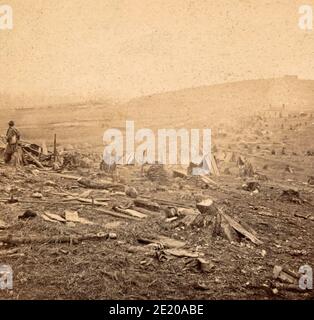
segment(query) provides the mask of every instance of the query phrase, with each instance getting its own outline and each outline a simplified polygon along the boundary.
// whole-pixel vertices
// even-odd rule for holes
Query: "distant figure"
[[[284,155],[286,155],[286,148],[284,147],[283,146],[281,154]]]
[[[4,154],[4,160],[6,164],[8,164],[13,160],[15,166],[21,163],[21,153],[19,149],[19,146],[20,134],[13,121],[10,121],[8,125],[9,125],[9,127],[6,134],[6,138],[7,144]]]
[[[119,160],[119,158],[116,154],[116,152],[117,151],[113,150],[110,152],[107,150],[105,150],[103,156],[103,158],[100,164],[100,170],[105,171],[106,173],[111,175],[112,179],[114,182],[118,180],[118,175],[117,164]]]

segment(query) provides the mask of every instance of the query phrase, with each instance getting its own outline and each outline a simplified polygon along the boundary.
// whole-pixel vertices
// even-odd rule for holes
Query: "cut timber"
[[[299,285],[295,284],[278,283],[275,283],[274,286],[278,289],[290,291],[300,292],[307,293],[308,291],[301,289]]]
[[[196,175],[194,174],[201,175],[207,175],[207,174],[216,176],[220,176],[220,174],[215,157],[214,156],[208,157],[210,156],[204,156],[201,162],[198,164],[191,162],[189,166],[187,171],[189,175]]]
[[[212,199],[207,199],[203,201],[202,201],[196,205],[200,213],[194,212],[196,213],[191,213],[187,214],[184,218],[179,221],[179,224],[182,224],[186,226],[196,227],[200,228],[204,228],[210,226],[215,220],[218,213],[218,210]]]
[[[94,204],[92,205],[108,206],[108,204],[95,199],[88,199],[79,197],[79,198],[76,199],[79,201],[85,203]],[[105,200],[108,201],[110,200]]]
[[[62,201],[54,201],[48,200],[50,201],[31,200],[19,200],[15,199],[17,203],[18,202],[21,203],[40,204],[48,204],[53,205],[51,204],[56,204],[79,205],[79,204],[84,205],[92,205],[107,206],[107,203],[100,202],[96,201],[95,201],[94,205],[92,202],[87,201],[81,202],[83,201],[71,201],[74,199],[66,199]],[[10,203],[11,199],[0,199],[0,202],[9,203]]]
[[[80,236],[66,236],[36,237],[35,236],[31,237],[14,237],[10,235],[6,237],[0,237],[0,242],[7,244],[16,245],[20,244],[39,243],[77,243],[81,241],[88,240],[97,240],[108,239],[109,235],[106,233],[99,233],[97,234],[88,234]]]
[[[188,221],[190,226],[201,228],[212,226],[212,235],[215,236],[220,235],[226,238],[231,242],[235,241],[239,242],[241,240],[240,235],[247,238],[254,243],[258,245],[263,243],[253,234],[254,230],[248,231],[248,227],[246,228],[232,218],[215,205],[215,204],[211,199],[207,199],[197,204],[198,208],[202,213],[195,216],[195,219],[191,218],[191,221]]]
[[[202,176],[200,177],[202,181],[206,184],[212,184],[216,186],[218,186],[218,184],[213,180],[207,176]]]
[[[211,156],[211,166],[213,174],[217,176],[220,176],[220,174],[217,164],[215,157],[214,155],[212,158]]]
[[[141,219],[147,218],[147,215],[142,213],[135,210],[129,209],[124,209],[117,206],[113,207],[113,208],[116,212],[123,213],[127,215]]]
[[[212,199],[206,199],[201,202],[197,203],[196,208],[203,214],[209,214],[213,215],[217,214],[218,211]]]
[[[127,219],[136,221],[140,221],[140,219],[130,216],[112,211],[98,208],[94,210],[98,211],[97,212],[112,216],[118,218]]]
[[[91,199],[79,197],[72,197],[72,196],[67,199],[68,200],[76,200],[83,203],[95,205],[100,206],[108,206],[108,204],[103,202],[98,201],[95,199]],[[105,200],[108,201],[110,200]]]
[[[220,174],[215,157],[213,154],[210,158],[210,160],[208,156],[204,156],[201,164],[203,167],[205,169],[209,171],[209,174],[216,176],[220,176]]]
[[[157,203],[142,199],[137,199],[133,201],[135,206],[143,208],[148,210],[155,211],[155,212],[160,210],[160,205],[159,207],[158,203]]]
[[[299,213],[295,213],[294,216],[297,217],[305,219],[310,219],[311,221],[312,214],[304,215]]]
[[[65,223],[66,221],[65,219],[60,216],[56,214],[51,213],[47,211],[46,210],[45,214],[49,219],[54,220],[56,221]]]
[[[163,236],[159,236],[153,239],[142,238],[138,238],[138,242],[145,244],[153,244],[153,243],[162,245],[166,248],[181,248],[186,245],[186,242],[181,241],[170,238]]]
[[[89,221],[86,219],[79,217],[78,212],[74,211],[66,210],[65,213],[65,218],[67,222],[77,222],[83,224],[93,225],[93,222]]]
[[[173,170],[173,177],[175,178],[179,177],[180,178],[187,178],[187,174],[185,172],[178,170]]]
[[[219,214],[224,218],[233,229],[247,238],[255,244],[257,244],[258,245],[264,243],[261,241],[257,238],[250,232],[248,231],[241,225],[233,219],[228,215],[224,213],[220,210]]]
[[[132,209],[127,209],[126,208],[125,213],[131,216],[136,217],[142,219],[147,218],[147,215]]]
[[[194,222],[197,216],[198,218],[199,214],[188,214],[182,218],[179,222],[180,225],[183,225],[188,227],[192,225]],[[177,218],[179,217],[175,217],[173,218]]]
[[[238,234],[235,229],[233,229],[225,218],[225,217],[218,213],[216,216],[216,217],[213,230],[213,236],[220,235],[222,236],[231,242],[235,241],[238,242],[240,241],[240,238]]]
[[[165,247],[172,248],[181,248],[186,245],[186,242],[181,241],[167,237],[163,236],[158,236],[158,238]]]
[[[38,167],[42,169],[45,169],[43,165],[33,156],[27,151],[23,148],[23,152],[25,152],[25,153]]]
[[[163,199],[162,199],[155,198],[151,200],[158,203],[158,204],[171,206],[185,208],[190,209],[195,207],[194,204],[190,203],[185,203],[174,201]]]
[[[211,226],[215,220],[215,216],[208,214],[197,214],[194,219],[192,223],[190,224],[192,227],[203,228]]]
[[[57,156],[57,141],[56,134],[54,134],[54,141],[53,156],[54,162],[56,162]]]
[[[283,267],[276,265],[275,264],[273,271],[273,278],[281,280],[282,282],[286,282],[292,284],[297,284],[298,282],[298,275],[293,274],[290,270],[284,269]]]
[[[61,174],[53,172],[46,172],[48,171],[44,172],[46,174],[52,175],[62,178],[72,180],[78,181],[81,177],[77,176],[69,175],[65,174]],[[42,171],[40,172],[43,173]]]
[[[173,248],[175,249],[167,249],[166,248],[165,253],[168,254],[178,257],[182,257],[197,258],[199,257],[199,254],[194,252],[189,251],[184,249],[179,249]]]
[[[124,185],[120,184],[110,183],[112,182],[95,181],[88,179],[84,178],[80,178],[78,181],[78,183],[85,187],[92,189],[101,189],[99,190],[108,189],[113,189],[117,190],[124,191],[125,188]]]

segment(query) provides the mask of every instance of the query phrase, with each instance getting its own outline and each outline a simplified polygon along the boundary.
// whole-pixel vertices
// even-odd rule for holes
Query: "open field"
[[[144,177],[139,166],[118,166],[118,180],[113,181],[111,176],[98,169],[101,156],[101,137],[105,127],[123,127],[127,118],[120,109],[118,114],[96,105],[93,112],[87,107],[64,109],[61,122],[57,113],[50,109],[48,115],[42,108],[40,114],[36,110],[20,112],[18,118],[15,113],[4,115],[16,119],[26,140],[37,142],[44,140],[51,145],[53,134],[57,133],[59,145],[73,144],[77,152],[90,160],[89,166],[66,167],[56,173],[50,168],[39,170],[32,165],[17,169],[0,165],[0,219],[7,226],[0,230],[0,252],[1,262],[12,266],[14,273],[14,290],[0,292],[0,298],[5,299],[248,299],[314,299],[313,291],[302,292],[295,289],[289,290],[280,287],[280,281],[273,278],[273,268],[276,264],[296,273],[301,265],[314,265],[313,239],[314,225],[314,188],[309,179],[314,173],[314,158],[306,153],[314,149],[314,128],[312,115],[281,118],[259,119],[250,115],[242,117],[240,121],[227,119],[223,134],[216,125],[212,141],[217,150],[215,154],[220,175],[211,177],[214,182],[204,183],[191,177],[172,177],[172,167],[165,167],[167,179],[150,180],[147,169]],[[213,199],[218,208],[253,232],[263,244],[256,245],[244,236],[237,242],[231,242],[222,236],[213,237],[211,226],[190,226],[184,224],[184,217],[180,216],[172,221],[167,219],[168,207],[185,208],[197,212],[196,203],[207,198]],[[145,217],[112,216],[100,209],[114,212],[115,207],[132,207],[138,212],[142,211],[134,205],[134,199],[124,192],[130,186],[137,190],[139,199],[149,199],[159,204],[159,209],[155,211],[145,211]],[[240,156],[245,157],[253,166],[255,174],[251,177],[241,176],[236,159]],[[76,181],[81,177],[112,184],[107,188],[89,188]],[[65,221],[65,210],[73,211],[90,223]],[[175,240],[182,242],[184,252],[182,258],[168,252]],[[253,179],[261,185],[258,193],[243,190],[242,184]],[[99,233],[112,234],[107,237],[91,240],[75,240],[80,236]],[[298,189],[300,198],[290,199],[282,197],[283,190]],[[157,239],[161,236],[168,237],[168,241],[155,240],[155,245],[141,243],[140,239]],[[35,211],[36,217],[23,219],[19,218],[27,210]],[[199,258],[208,262],[211,268],[206,271],[200,269]],[[166,118],[156,119],[151,125],[157,127],[167,123]],[[46,212],[58,215],[62,221],[47,219]],[[178,115],[175,122],[187,124],[185,115]],[[226,154],[234,152],[235,160],[226,160]],[[207,124],[201,116],[197,124],[201,127]],[[7,202],[12,196],[19,201],[15,203]],[[34,192],[42,194],[40,198],[34,198]],[[138,116],[139,124],[147,118]],[[10,237],[22,241],[15,244]],[[92,198],[99,202],[91,206]]]

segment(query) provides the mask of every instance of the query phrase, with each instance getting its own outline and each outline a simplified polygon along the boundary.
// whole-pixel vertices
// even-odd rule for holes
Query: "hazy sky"
[[[314,79],[314,31],[303,31],[298,28],[298,8],[300,4],[311,4],[314,8],[314,0],[112,0],[6,0],[5,3],[13,6],[14,16],[14,29],[10,31],[0,31],[0,90],[18,94],[23,92],[56,95],[73,95],[88,94],[130,97],[157,92],[243,79],[276,77],[286,74],[296,74],[303,78]]]

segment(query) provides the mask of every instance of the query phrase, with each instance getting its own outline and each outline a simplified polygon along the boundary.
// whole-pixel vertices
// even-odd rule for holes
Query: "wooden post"
[[[56,162],[57,152],[57,143],[56,134],[54,134],[54,150],[53,148],[54,152],[53,150],[54,156],[54,162]]]

